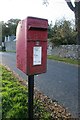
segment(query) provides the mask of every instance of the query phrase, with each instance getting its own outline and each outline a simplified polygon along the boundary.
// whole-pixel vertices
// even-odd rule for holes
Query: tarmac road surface
[[[71,112],[74,117],[77,117],[78,115],[78,101],[79,103],[78,94],[78,90],[79,92],[78,85],[78,77],[79,79],[78,72],[78,66],[68,64],[60,62],[59,62],[52,60],[48,60],[47,63],[47,73],[41,74],[35,76],[35,86],[46,95],[52,99],[58,101],[58,103],[62,105],[67,108]],[[10,69],[15,71],[18,74],[25,80],[27,79],[27,76],[22,72],[16,68],[16,54],[14,53],[7,53],[3,52],[2,54],[0,51],[0,62],[1,62],[6,65],[10,67]]]

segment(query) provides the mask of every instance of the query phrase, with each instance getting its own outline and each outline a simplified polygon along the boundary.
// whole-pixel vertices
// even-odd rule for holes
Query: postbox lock
[[[40,40],[37,40],[36,43],[36,45],[40,45]]]

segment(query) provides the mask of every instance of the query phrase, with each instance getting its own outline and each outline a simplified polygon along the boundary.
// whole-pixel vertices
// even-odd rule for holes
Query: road
[[[47,63],[47,73],[42,74],[38,75],[35,76],[35,86],[46,95],[52,99],[58,101],[58,103],[62,105],[68,109],[72,114],[75,117],[77,117],[78,109],[78,68],[77,66],[64,63],[55,61],[53,60],[48,60]],[[25,80],[27,79],[27,76],[22,72],[16,68],[16,54],[14,53],[7,53],[3,52],[5,53],[0,53],[0,62],[1,62],[6,65],[10,67],[10,69],[14,71],[18,74]],[[2,55],[2,60],[1,58]]]

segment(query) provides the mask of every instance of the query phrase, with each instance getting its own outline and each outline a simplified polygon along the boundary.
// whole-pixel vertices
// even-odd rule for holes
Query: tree
[[[77,41],[79,45],[80,43],[80,0],[75,0],[75,8],[71,2],[71,0],[65,0],[67,3],[70,9],[74,12],[75,16],[75,18],[76,30],[78,34],[77,35]]]
[[[12,19],[8,20],[5,24],[3,21],[2,30],[2,39],[4,42],[4,37],[10,35],[16,35],[16,29],[17,25],[20,20],[21,19]]]
[[[20,20],[21,19],[11,19],[6,22],[8,23],[6,23],[10,31],[10,33],[8,34],[12,35],[16,35],[16,29],[17,25]]]
[[[0,21],[0,46],[2,43],[2,23],[4,22]]]
[[[52,32],[47,34],[51,35],[49,37],[50,41],[54,44],[52,45],[63,45],[72,44],[76,44],[76,33],[74,29],[74,26],[72,26],[71,22],[64,19],[60,20],[59,20],[55,22],[55,24],[49,32],[51,31]]]
[[[49,26],[48,24],[48,38],[52,38],[53,32],[52,27],[53,29],[52,20]]]
[[[80,46],[80,0],[75,0],[75,1],[74,5],[75,3],[74,7],[71,1],[72,0],[65,0],[70,9],[74,12],[75,16],[75,22],[77,34],[77,42]],[[43,4],[45,4],[49,3],[48,0],[43,0]]]
[[[10,32],[9,27],[6,25],[7,24],[3,22],[2,27],[2,41],[4,41],[5,36],[11,35],[9,34]]]

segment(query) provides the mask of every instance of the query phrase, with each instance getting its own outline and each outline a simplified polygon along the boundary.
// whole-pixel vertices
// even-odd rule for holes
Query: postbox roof
[[[31,28],[38,28],[47,29],[48,27],[48,21],[49,20],[40,18],[34,17],[30,17],[29,15],[26,19],[28,27]]]

